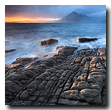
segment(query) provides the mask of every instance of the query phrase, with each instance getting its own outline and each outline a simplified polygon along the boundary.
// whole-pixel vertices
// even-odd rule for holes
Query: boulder
[[[11,49],[9,50],[5,50],[5,54],[6,53],[12,52],[17,50],[15,49]]]
[[[88,42],[97,40],[97,38],[78,38],[78,42],[83,43],[84,42]]]
[[[40,45],[42,46],[46,46],[50,45],[54,43],[57,43],[59,41],[55,39],[47,39],[49,40],[40,41]]]

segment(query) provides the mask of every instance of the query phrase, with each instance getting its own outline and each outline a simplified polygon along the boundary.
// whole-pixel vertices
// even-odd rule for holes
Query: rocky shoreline
[[[76,54],[78,55],[75,57],[69,58],[68,56],[72,55],[77,48],[78,47],[72,47],[66,46],[64,47],[60,47],[60,49],[58,49],[58,54],[57,54],[52,57],[40,60],[34,61],[31,64],[24,68],[23,67],[17,68],[13,68],[9,69],[6,73],[5,84],[5,104],[8,105],[106,105],[106,48],[92,49],[86,49],[78,50]]]

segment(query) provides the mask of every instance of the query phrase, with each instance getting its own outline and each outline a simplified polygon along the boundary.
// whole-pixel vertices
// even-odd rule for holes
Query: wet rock
[[[81,49],[83,50],[78,50],[76,54],[79,56],[83,56],[83,55],[87,56],[91,56],[93,54],[93,50],[91,49]]]
[[[65,54],[67,56],[72,55],[77,48],[78,47],[74,47],[66,46],[65,47],[59,50],[58,49],[58,54]]]
[[[77,90],[69,90],[64,92],[61,94],[61,96],[62,98],[71,99],[77,100],[78,99],[79,91]]]
[[[5,50],[5,54],[6,53],[12,52],[17,50],[15,49],[11,49],[9,50]]]
[[[19,91],[20,90],[20,86],[15,83],[11,81],[5,81],[5,91],[7,91],[14,94],[15,93]]]
[[[98,39],[96,38],[78,38],[78,42],[82,43],[87,42],[94,41]]]
[[[87,75],[87,73],[83,73],[79,76],[78,77],[76,80],[79,81],[86,81]]]
[[[28,58],[17,58],[16,61],[12,62],[12,64],[18,64],[18,63],[22,65],[25,65],[38,58],[30,58],[26,57]]]
[[[27,100],[29,97],[28,91],[26,89],[25,92],[24,90],[20,96],[20,99],[23,100]]]
[[[63,48],[65,46],[58,46],[57,45],[56,50],[59,50]]]
[[[81,62],[82,65],[86,65],[84,64],[88,61],[90,61],[90,57],[84,57]]]
[[[96,64],[96,67],[99,69],[104,69],[103,65],[99,62],[99,63]]]
[[[84,96],[82,97],[90,98],[88,97],[92,98],[100,94],[100,91],[96,89],[82,89],[80,92],[80,96]]]
[[[105,75],[89,75],[87,81],[91,83],[91,82],[94,83],[98,84],[102,84],[104,79],[105,79]]]
[[[40,45],[42,46],[46,46],[50,45],[54,43],[57,43],[59,41],[55,39],[47,39],[49,40],[40,41]]]
[[[22,66],[19,62],[18,64],[9,64],[5,65],[5,73],[9,71],[11,69],[19,69],[23,67],[23,64]]]
[[[100,48],[101,49],[98,49],[99,54],[100,52],[100,56],[104,56],[106,52],[106,49],[104,48]]]
[[[92,103],[99,104],[101,103],[101,95],[99,90],[95,89],[84,89],[80,91],[80,97],[85,98],[88,103]]]
[[[91,72],[99,72],[106,73],[106,70],[105,69],[101,69],[93,68],[92,67]]]
[[[62,105],[93,105],[102,105],[106,104],[106,99],[102,97],[106,97],[106,69],[104,65],[106,62],[106,57],[104,56],[99,56],[95,57],[92,55],[85,57],[87,51],[93,52],[89,49],[84,49],[84,53],[83,51],[84,56],[78,56],[74,58],[67,58],[68,55],[73,54],[75,47],[73,48],[67,46],[59,50],[60,52],[52,57],[45,59],[37,61],[33,61],[28,68],[13,69],[9,70],[6,74],[7,75],[6,80],[6,91],[5,89],[6,97],[6,104],[15,105],[45,105]],[[105,68],[101,68],[102,65]],[[99,51],[97,49],[95,52]]]
[[[83,57],[78,57],[75,59],[75,63],[80,63]]]
[[[44,89],[44,88],[47,83],[47,81],[43,81],[38,87],[38,89],[41,89],[39,90],[43,89]]]
[[[94,64],[98,62],[99,58],[97,57],[93,57],[90,63],[90,64]]]
[[[35,80],[31,82],[27,87],[27,89],[37,89],[38,85],[42,82],[38,80]]]
[[[6,78],[5,80],[18,81],[25,80],[29,80],[31,78],[29,77],[28,76],[24,74],[19,74],[15,73],[7,77]]]
[[[59,99],[58,103],[60,104],[69,105],[90,105],[88,103],[84,102],[83,103],[79,101],[72,101],[68,99]]]
[[[86,89],[90,88],[90,84],[88,82],[82,81],[80,82],[76,82],[76,84],[72,83],[74,84],[72,85],[71,90],[79,90]]]

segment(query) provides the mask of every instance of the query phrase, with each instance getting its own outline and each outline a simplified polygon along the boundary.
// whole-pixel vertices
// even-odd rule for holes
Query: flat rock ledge
[[[93,49],[84,49],[77,51],[77,56],[74,58],[70,58],[70,59],[66,56],[73,54],[73,53],[77,48],[72,47],[68,47],[66,46],[54,56],[47,59],[43,59],[41,60],[35,61],[28,66],[27,68],[19,69],[13,69],[9,71],[8,75],[5,80],[5,104],[8,105],[106,105],[106,49],[102,48],[100,49],[91,50]],[[69,51],[69,54],[65,51]]]
[[[37,57],[27,57],[23,58],[17,58],[16,61],[12,62],[12,64],[6,64],[5,67],[5,72],[6,76],[9,74],[7,72],[12,69],[17,69],[24,68],[24,66],[28,64],[37,59],[39,58]]]

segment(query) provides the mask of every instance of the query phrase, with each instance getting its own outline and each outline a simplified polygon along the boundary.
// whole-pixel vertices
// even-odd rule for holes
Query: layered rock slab
[[[6,95],[6,104],[13,105],[104,105],[106,104],[105,100],[106,92],[106,88],[105,84],[106,78],[106,69],[104,65],[105,61],[106,63],[105,56],[100,56],[101,54],[97,56],[93,56],[93,54],[98,52],[98,50],[94,51],[90,49],[84,50],[85,55],[82,56],[80,55],[82,50],[80,50],[78,56],[74,58],[68,59],[67,56],[73,54],[73,53],[76,48],[68,47],[67,49],[65,46],[65,52],[66,50],[68,51],[64,53],[64,49],[57,54],[50,58],[36,61],[29,65],[28,68],[17,70],[16,69],[9,72],[8,76],[6,78],[6,91],[5,89]],[[91,56],[87,56],[86,52],[91,52]]]

